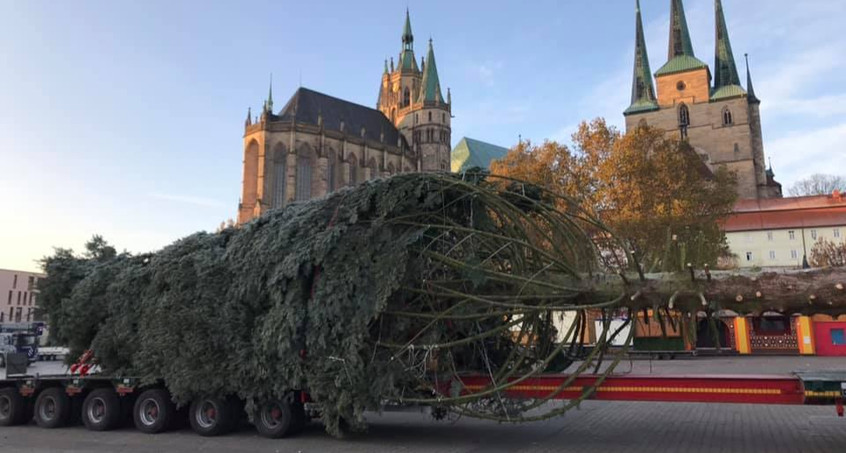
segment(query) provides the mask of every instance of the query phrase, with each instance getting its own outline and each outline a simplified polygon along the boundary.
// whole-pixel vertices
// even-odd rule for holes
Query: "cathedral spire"
[[[715,80],[714,89],[717,90],[723,87],[735,85],[740,85],[740,81],[731,45],[727,28],[721,0],[715,0],[716,28],[716,44],[715,57],[714,78]]]
[[[748,54],[745,54],[746,67],[747,73],[747,85],[748,99],[749,103],[760,103],[760,101],[757,97],[754,90],[749,62]]]
[[[413,43],[414,39],[411,26],[410,15],[409,9],[407,7],[406,15],[406,19],[405,23],[402,37],[402,41],[404,45],[404,50],[413,50]]]
[[[685,56],[695,57],[686,19],[682,0],[671,0],[671,21],[668,59],[672,60],[674,57]]]
[[[658,108],[645,40],[640,5],[640,0],[636,0],[636,34],[634,67],[632,97],[632,101],[630,107],[623,113],[627,114],[653,110]]]
[[[266,102],[266,109],[269,113],[273,113],[273,103],[272,82],[272,73],[270,74],[270,78],[269,89],[268,98]]]
[[[426,59],[426,66],[422,81],[422,88],[418,102],[434,103],[443,104],[445,103],[442,95],[432,41],[430,38],[428,52]]]
[[[409,10],[407,9],[406,14],[406,18],[402,38],[403,48],[400,56],[399,69],[403,72],[413,72],[418,73],[420,72],[415,59],[413,48],[413,43],[414,39],[412,31]]]

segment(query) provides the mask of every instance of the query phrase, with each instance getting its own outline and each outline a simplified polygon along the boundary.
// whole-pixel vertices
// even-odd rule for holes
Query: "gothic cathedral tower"
[[[724,166],[738,174],[738,197],[746,199],[782,197],[781,185],[773,179],[773,174],[765,165],[760,114],[760,100],[755,96],[747,63],[747,90],[742,87],[732,50],[721,0],[715,0],[716,32],[715,60],[713,77],[708,65],[695,57],[682,0],[671,0],[670,28],[668,62],[655,73],[656,91],[653,82],[645,41],[639,0],[637,0],[635,56],[631,106],[624,112],[627,130],[644,123],[662,129],[669,134],[677,134],[680,139],[685,140],[704,158],[711,169]]]
[[[399,64],[395,66],[392,58],[389,66],[386,60],[377,103],[377,107],[397,128],[420,158],[421,166],[420,171],[449,171],[450,165],[451,135],[451,95],[448,90],[445,102],[439,79],[432,40],[429,40],[428,53],[418,66],[413,49],[414,37],[412,32],[409,12],[407,11],[405,24],[402,37],[402,50],[399,56]]]

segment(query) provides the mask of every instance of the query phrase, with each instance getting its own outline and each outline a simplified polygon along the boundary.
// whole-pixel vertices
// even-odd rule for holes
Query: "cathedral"
[[[407,10],[402,36],[402,48],[397,61],[385,62],[375,109],[350,102],[305,88],[299,88],[281,110],[275,111],[271,86],[260,116],[254,118],[249,110],[245,121],[242,195],[239,205],[238,224],[245,223],[269,210],[283,207],[290,203],[323,196],[339,188],[370,179],[402,172],[429,172],[450,171],[451,97],[448,89],[445,97],[439,80],[432,39],[428,43],[427,55],[417,63],[410,17]]]
[[[746,89],[742,86],[732,49],[721,0],[715,0],[715,22],[716,44],[713,74],[709,65],[695,57],[682,0],[671,0],[670,30],[668,60],[654,75],[654,84],[646,47],[639,0],[637,2],[635,56],[631,105],[624,112],[627,130],[645,124],[659,128],[688,142],[712,170],[723,165],[738,175],[738,194],[741,199],[781,198],[782,186],[775,181],[772,170],[765,167],[759,99],[755,95],[747,60],[747,76]]]

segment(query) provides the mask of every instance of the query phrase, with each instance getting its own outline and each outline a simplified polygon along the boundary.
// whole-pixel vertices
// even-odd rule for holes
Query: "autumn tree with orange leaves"
[[[535,183],[565,196],[589,210],[629,245],[645,271],[650,272],[682,270],[687,263],[715,266],[719,258],[729,253],[718,220],[729,214],[736,199],[736,175],[722,167],[710,171],[699,155],[687,143],[669,138],[660,130],[642,125],[624,135],[601,119],[584,122],[573,136],[572,147],[549,140],[540,145],[523,142],[514,147],[503,160],[492,162],[491,173]]]

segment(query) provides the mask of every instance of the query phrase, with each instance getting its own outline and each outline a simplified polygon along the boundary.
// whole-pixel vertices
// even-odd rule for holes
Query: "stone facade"
[[[753,92],[751,76],[747,70],[747,89],[741,87],[733,57],[720,1],[716,1],[717,13],[717,51],[715,67],[719,69],[718,77],[713,81],[710,67],[694,57],[681,0],[673,0],[669,60],[655,75],[658,90],[652,91],[652,81],[643,38],[640,11],[638,6],[635,74],[632,104],[626,112],[626,128],[630,129],[644,124],[658,128],[689,143],[700,155],[712,170],[723,166],[734,172],[738,178],[738,196],[742,199],[753,199],[782,197],[781,185],[774,181],[772,172],[766,168],[763,145],[760,111],[760,102]]]
[[[273,107],[272,87],[259,117],[253,118],[249,111],[245,124],[242,192],[238,216],[238,224],[250,221],[268,210],[281,208],[290,203],[324,196],[337,189],[371,179],[403,172],[434,171],[450,171],[451,109],[449,91],[446,101],[442,95],[431,39],[427,56],[418,67],[414,54],[410,20],[408,13],[402,39],[403,45],[399,66],[385,64],[376,110],[304,88],[298,89],[282,110],[277,113]]]

